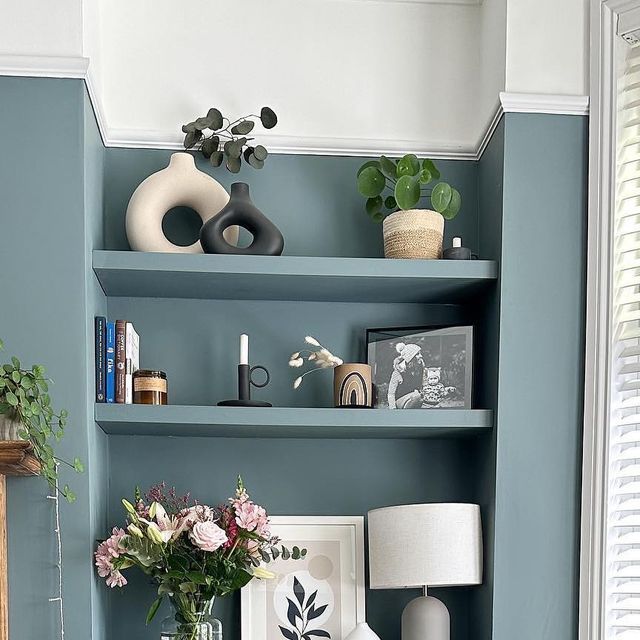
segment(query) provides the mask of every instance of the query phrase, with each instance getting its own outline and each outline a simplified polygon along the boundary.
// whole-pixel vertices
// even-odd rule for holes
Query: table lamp
[[[371,510],[368,514],[370,585],[371,589],[424,588],[424,595],[413,600],[406,606],[402,615],[402,640],[450,640],[450,621],[448,609],[441,601],[427,594],[428,587],[463,586],[482,584],[482,532],[479,506],[474,504],[440,503],[396,506]]]

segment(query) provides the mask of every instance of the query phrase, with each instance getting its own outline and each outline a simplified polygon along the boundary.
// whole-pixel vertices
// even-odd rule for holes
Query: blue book
[[[105,380],[106,372],[106,319],[100,316],[95,318],[95,384],[96,402],[101,403],[105,403],[106,384]]]
[[[107,322],[106,325],[106,403],[115,403],[115,322]]]

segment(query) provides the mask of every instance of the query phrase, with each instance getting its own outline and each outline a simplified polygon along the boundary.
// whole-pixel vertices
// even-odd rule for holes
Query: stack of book
[[[112,322],[107,321],[105,317],[95,317],[95,372],[96,402],[133,404],[133,373],[139,369],[140,355],[140,343],[139,336],[131,322],[124,320],[119,320]]]

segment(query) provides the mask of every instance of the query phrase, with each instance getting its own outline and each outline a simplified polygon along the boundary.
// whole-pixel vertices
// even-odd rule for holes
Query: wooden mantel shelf
[[[39,474],[41,467],[38,461],[32,453],[32,447],[30,443],[25,441],[0,441],[0,475],[13,476],[29,476]]]

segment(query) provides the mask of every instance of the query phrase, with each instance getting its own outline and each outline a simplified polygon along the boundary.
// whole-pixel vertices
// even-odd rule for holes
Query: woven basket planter
[[[435,211],[415,209],[415,210],[398,211],[386,217],[383,222],[384,249],[385,257],[390,258],[413,259],[437,259],[441,257],[444,231],[444,217]]]
[[[21,423],[11,415],[5,414],[0,414],[0,441],[4,441],[6,440],[13,441],[22,440],[18,434],[22,427]]]

